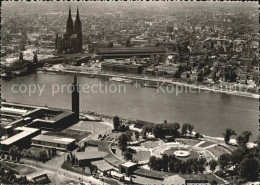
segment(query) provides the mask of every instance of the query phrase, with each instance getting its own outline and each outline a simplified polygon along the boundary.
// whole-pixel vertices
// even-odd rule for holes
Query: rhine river
[[[89,90],[80,93],[80,111],[92,111],[103,114],[116,115],[123,117],[144,120],[159,123],[163,123],[165,119],[169,122],[188,123],[194,125],[194,130],[206,135],[222,137],[226,128],[232,128],[239,134],[243,131],[248,130],[254,133],[251,140],[255,141],[258,134],[258,99],[237,96],[218,93],[200,92],[201,93],[183,92],[176,96],[176,89],[172,89],[168,88],[169,92],[164,91],[154,88],[134,87],[130,84],[125,84],[125,87],[119,86],[120,83],[110,81],[106,78],[89,78],[85,76],[78,76],[78,82],[82,85],[87,84],[93,88],[93,91]],[[2,81],[2,98],[8,101],[34,105],[55,107],[71,109],[71,97],[70,93],[65,86],[69,84],[73,81],[73,74],[67,74],[63,75],[55,74],[30,74],[32,75]],[[13,83],[19,85],[24,84],[23,89],[31,84],[36,84],[44,88],[40,97],[39,89],[34,93],[29,96],[28,91],[24,93],[20,92],[16,93],[18,86],[14,88],[15,92],[11,91]],[[111,84],[114,84],[112,90],[114,91],[116,86],[118,90],[117,93],[106,92],[105,86],[109,88]],[[52,97],[53,85],[57,83],[55,91],[59,87],[59,91]],[[98,88],[101,83],[103,85],[100,92]],[[63,92],[61,87],[62,83],[64,85]],[[166,90],[166,86],[162,88]]]

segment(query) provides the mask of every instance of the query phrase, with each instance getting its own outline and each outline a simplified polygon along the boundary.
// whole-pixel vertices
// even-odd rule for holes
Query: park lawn
[[[187,157],[182,157],[184,158],[180,157],[176,157],[179,159],[185,161],[189,159],[196,158],[196,160],[199,156],[199,154],[198,153],[194,151],[190,151],[190,155]],[[171,155],[174,155],[174,152],[179,150],[180,149],[169,149],[165,151],[164,150],[164,154],[169,155],[167,156]],[[187,151],[189,150],[183,149],[180,150],[185,150]]]
[[[213,155],[217,156],[215,157],[220,157],[220,155],[227,153],[224,149],[218,146],[216,146],[206,149],[211,152],[212,154],[213,152]]]
[[[38,171],[34,168],[27,166],[15,163],[5,162],[1,162],[1,167],[7,170],[12,170],[19,175],[27,175],[35,172]]]
[[[154,141],[147,141],[143,143],[141,143],[141,146],[143,146],[147,148],[154,148],[160,145],[156,142]]]
[[[85,131],[99,133],[104,133],[104,132],[112,129],[112,127],[101,122],[87,121],[81,121],[76,124],[68,128],[70,128],[71,129]]]
[[[187,144],[185,145],[189,145],[194,146],[200,142],[202,142],[200,140],[190,139],[175,139],[178,141],[182,141],[180,142]]]
[[[148,151],[138,151],[136,152],[138,153],[134,154],[134,158],[138,161],[140,161],[149,160],[150,156],[150,152]]]
[[[198,146],[204,148],[211,145],[216,144],[213,142],[206,141],[206,142]]]

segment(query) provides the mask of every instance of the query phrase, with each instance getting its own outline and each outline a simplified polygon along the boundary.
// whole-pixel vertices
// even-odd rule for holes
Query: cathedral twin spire
[[[82,34],[82,30],[81,23],[79,15],[79,11],[77,7],[77,13],[74,25],[73,27],[73,22],[71,14],[71,10],[69,6],[69,13],[67,21],[66,29],[66,33],[69,35],[72,35],[74,33],[78,34]]]

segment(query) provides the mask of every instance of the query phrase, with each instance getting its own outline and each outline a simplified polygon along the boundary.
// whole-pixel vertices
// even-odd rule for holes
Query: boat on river
[[[112,81],[124,83],[132,83],[133,81],[134,80],[128,79],[127,79],[120,77],[112,77],[108,80]]]

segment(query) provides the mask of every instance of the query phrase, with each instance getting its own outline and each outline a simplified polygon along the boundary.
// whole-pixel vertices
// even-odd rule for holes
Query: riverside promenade
[[[125,74],[114,74],[110,73],[94,72],[89,71],[73,70],[69,70],[62,68],[50,68],[46,69],[38,69],[38,71],[54,73],[60,73],[64,74],[68,73],[86,75],[92,77],[90,78],[97,77],[104,77],[108,78],[113,77],[119,77],[127,79],[129,79],[137,81],[146,81],[156,83],[161,86],[164,86],[169,84],[181,87],[195,89],[199,91],[206,91],[216,93],[222,93],[226,94],[239,96],[257,99],[259,99],[260,95],[256,93],[248,92],[246,88],[246,90],[234,90],[230,88],[224,88],[214,85],[211,86],[203,85],[190,84],[182,82],[174,81],[174,80],[161,77],[159,78],[150,77],[140,76]],[[231,83],[230,86],[232,86]]]

